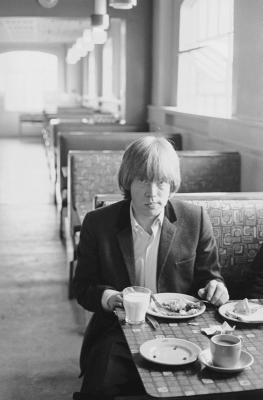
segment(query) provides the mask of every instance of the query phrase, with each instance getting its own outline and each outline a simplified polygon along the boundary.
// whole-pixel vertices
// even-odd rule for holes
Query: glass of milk
[[[123,303],[126,315],[125,318],[126,322],[130,324],[140,324],[144,322],[146,313],[148,309],[150,303],[151,291],[150,289],[138,286],[132,286],[124,289],[123,292]]]

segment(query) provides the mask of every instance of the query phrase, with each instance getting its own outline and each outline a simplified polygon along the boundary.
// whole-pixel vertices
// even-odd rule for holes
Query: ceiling
[[[83,30],[90,26],[90,18],[77,19],[69,18],[45,17],[5,17],[0,19],[0,43],[10,44],[13,43],[42,43],[53,44],[72,43],[82,34]]]

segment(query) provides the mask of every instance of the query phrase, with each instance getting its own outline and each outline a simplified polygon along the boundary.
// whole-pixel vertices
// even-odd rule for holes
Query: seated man
[[[89,212],[83,222],[78,250],[78,261],[74,281],[75,293],[78,301],[85,309],[95,312],[88,326],[82,346],[80,363],[83,381],[80,393],[75,393],[73,399],[110,399],[117,395],[126,394],[145,393],[129,352],[128,347],[113,310],[117,306],[122,306],[122,291],[126,286],[137,285],[147,287],[154,292],[173,292],[184,293],[201,297],[219,307],[229,299],[228,293],[221,275],[217,249],[209,217],[201,207],[177,200],[173,196],[180,186],[180,168],[178,155],[171,144],[164,138],[146,136],[138,139],[129,145],[124,154],[118,175],[119,185],[125,199],[112,205]]]

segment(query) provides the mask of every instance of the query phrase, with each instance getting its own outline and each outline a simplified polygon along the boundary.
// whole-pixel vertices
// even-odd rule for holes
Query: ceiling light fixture
[[[69,64],[76,64],[80,59],[84,57],[90,52],[94,50],[94,45],[103,45],[107,40],[108,36],[106,30],[109,26],[109,16],[107,13],[107,0],[94,0],[94,14],[91,15],[91,27],[84,30],[82,36],[78,38],[72,46],[67,52],[66,61]]]
[[[83,32],[82,39],[83,37],[83,44],[86,48],[88,52],[94,50],[94,43],[92,35],[92,30],[90,29],[85,29]]]
[[[95,45],[96,44],[102,44],[106,43],[107,39],[107,32],[105,30],[95,27],[93,27],[92,32],[92,39]]]
[[[124,10],[131,9],[136,6],[137,6],[137,0],[109,0],[109,6],[110,6],[116,9],[120,9]]]
[[[99,27],[105,30],[109,28],[109,16],[107,13],[107,1],[105,0],[94,0],[94,14],[91,15],[91,20],[92,26],[97,27]]]
[[[42,7],[47,8],[51,8],[55,7],[58,3],[59,0],[38,0],[38,2]]]

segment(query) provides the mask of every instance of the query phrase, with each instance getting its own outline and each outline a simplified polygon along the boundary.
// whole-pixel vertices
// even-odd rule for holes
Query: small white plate
[[[254,302],[252,302],[248,301],[248,303],[251,308],[256,307],[258,307],[258,310],[254,312],[250,315],[246,315],[239,313],[234,312],[234,309],[238,301],[232,302],[233,301],[226,303],[219,307],[218,311],[222,317],[223,317],[231,321],[236,322],[248,323],[249,324],[254,323],[256,324],[263,323],[263,306]]]
[[[173,313],[169,313],[169,311],[165,312],[160,312],[156,307],[152,299],[151,302],[147,312],[149,314],[158,317],[173,319],[186,319],[195,317],[201,314],[205,311],[206,307],[204,303],[200,300],[192,296],[186,294],[176,293],[156,293],[155,296],[156,298],[160,303],[174,300],[181,297],[182,298],[188,300],[192,302],[196,302],[201,303],[201,308],[196,310],[195,311],[194,313],[190,314],[185,314]]]
[[[199,346],[189,341],[183,339],[169,338],[162,338],[145,341],[140,347],[140,354],[147,360],[158,364],[169,365],[182,365],[194,362],[197,358],[201,350]]]
[[[233,373],[241,371],[244,369],[249,367],[254,361],[254,360],[253,356],[249,353],[245,351],[241,351],[241,355],[239,363],[234,367],[233,368],[219,367],[213,364],[210,349],[208,348],[200,352],[198,357],[199,361],[207,367],[213,370],[220,372],[229,373]]]

